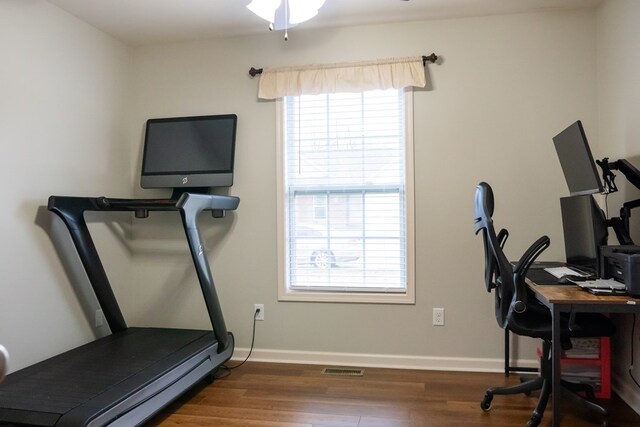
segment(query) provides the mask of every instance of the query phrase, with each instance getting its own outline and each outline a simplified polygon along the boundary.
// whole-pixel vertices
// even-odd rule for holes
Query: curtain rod
[[[426,56],[422,56],[423,65],[426,65],[427,62],[435,63],[437,61],[438,57],[435,53],[430,54],[432,55]],[[263,70],[263,68],[259,68],[257,69],[253,67],[251,67],[249,71],[249,74],[252,78],[259,74],[262,74]]]

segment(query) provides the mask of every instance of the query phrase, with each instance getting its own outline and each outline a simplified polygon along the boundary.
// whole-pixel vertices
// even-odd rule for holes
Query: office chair
[[[513,386],[489,388],[481,402],[481,409],[489,412],[494,395],[529,393],[536,390],[541,390],[538,402],[526,427],[534,427],[540,425],[551,391],[552,382],[551,351],[551,334],[552,322],[550,310],[538,301],[526,285],[525,278],[528,269],[535,260],[549,245],[551,240],[546,236],[542,236],[530,246],[514,266],[508,261],[502,249],[509,233],[503,229],[497,235],[493,226],[494,197],[490,185],[482,181],[476,188],[475,199],[475,234],[482,232],[485,257],[485,284],[488,292],[494,292],[495,300],[495,315],[499,326],[519,335],[538,338],[543,341],[539,375],[533,379]],[[615,331],[613,324],[605,315],[594,313],[578,313],[573,316],[565,316],[561,318],[561,343],[554,343],[570,349],[570,337],[592,337],[611,336]],[[558,391],[574,402],[601,415],[603,419],[602,427],[608,426],[608,414],[605,409],[589,400],[582,399],[575,391],[585,391],[588,398],[593,399],[593,391],[589,385],[573,384],[563,381],[563,389]]]

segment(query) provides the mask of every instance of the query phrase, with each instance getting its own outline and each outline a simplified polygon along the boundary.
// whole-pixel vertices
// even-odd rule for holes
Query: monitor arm
[[[640,171],[625,159],[621,159],[611,163],[606,157],[601,160],[595,161],[602,170],[602,176],[605,188],[605,193],[612,193],[618,191],[615,181],[615,175],[611,170],[617,170],[623,173],[627,180],[637,188],[640,189]],[[633,244],[629,231],[629,219],[631,215],[631,209],[640,207],[640,198],[629,202],[625,202],[620,210],[620,216],[612,218],[608,220],[608,225],[612,227],[621,245],[629,245]]]
[[[605,194],[613,193],[619,191],[615,183],[615,175],[611,170],[613,163],[609,163],[609,159],[606,157],[601,160],[596,160],[597,165],[601,168],[602,172],[602,177],[604,184],[604,189]]]

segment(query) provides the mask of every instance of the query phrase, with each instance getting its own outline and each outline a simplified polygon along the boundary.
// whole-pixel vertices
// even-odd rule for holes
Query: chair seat
[[[560,319],[561,325],[561,339],[574,338],[612,336],[615,332],[615,327],[611,320],[603,314],[597,313],[577,313],[571,323],[569,315],[563,314]],[[552,333],[551,322],[551,314],[548,308],[542,305],[529,303],[526,311],[520,314],[514,313],[508,324],[508,328],[514,333],[550,341]]]

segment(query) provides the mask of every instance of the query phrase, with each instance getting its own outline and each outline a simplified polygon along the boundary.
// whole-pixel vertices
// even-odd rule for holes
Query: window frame
[[[286,199],[284,165],[286,147],[284,127],[284,101],[281,97],[276,100],[276,132],[277,224],[278,297],[279,301],[337,302],[358,303],[415,304],[415,230],[414,169],[413,90],[405,87],[404,91],[405,133],[405,174],[406,244],[406,290],[389,292],[380,291],[372,292],[345,292],[289,289],[287,282],[286,225],[286,211],[285,207]]]

